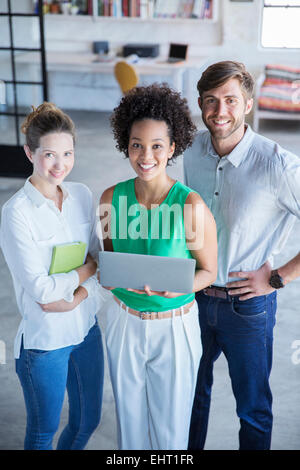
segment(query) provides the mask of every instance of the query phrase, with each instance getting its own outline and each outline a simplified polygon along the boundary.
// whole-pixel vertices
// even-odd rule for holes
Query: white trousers
[[[196,300],[188,313],[165,319],[143,320],[127,312],[113,298],[107,308],[106,341],[111,380],[116,404],[119,449],[126,450],[180,450],[187,449],[190,420],[199,363],[202,351],[201,344],[197,302]]]

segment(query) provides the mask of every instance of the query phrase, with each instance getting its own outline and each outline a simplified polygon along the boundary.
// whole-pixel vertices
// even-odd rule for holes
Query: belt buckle
[[[149,316],[148,315],[151,314],[151,312],[149,311],[144,311],[140,313],[140,318],[143,320],[149,319]],[[148,317],[147,319],[147,315]]]

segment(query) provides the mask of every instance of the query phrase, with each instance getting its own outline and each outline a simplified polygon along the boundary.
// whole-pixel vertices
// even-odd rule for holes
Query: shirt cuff
[[[111,292],[105,289],[100,285],[98,280],[96,274],[95,274],[87,280],[80,285],[85,288],[87,290],[89,299],[93,299],[96,303],[97,304],[95,308],[96,308],[97,312],[103,304],[109,299],[111,298]]]
[[[91,278],[89,278],[80,285],[85,288],[88,294],[88,298],[89,297],[93,296],[95,290],[94,287],[94,280]]]
[[[71,286],[69,292],[62,298],[67,302],[72,302],[74,299],[74,292],[77,288],[79,285],[79,275],[76,270],[72,270],[71,272],[67,273],[68,276],[72,276],[74,278],[72,279],[71,277]]]

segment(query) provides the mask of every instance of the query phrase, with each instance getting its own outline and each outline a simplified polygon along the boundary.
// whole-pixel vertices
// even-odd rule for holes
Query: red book
[[[140,7],[141,0],[140,2],[140,0],[136,0],[136,16],[139,17],[141,16]]]
[[[88,0],[87,7],[87,11],[88,15],[93,15],[93,0]]]
[[[122,5],[122,10],[123,16],[128,17],[129,15],[129,0],[123,0]]]

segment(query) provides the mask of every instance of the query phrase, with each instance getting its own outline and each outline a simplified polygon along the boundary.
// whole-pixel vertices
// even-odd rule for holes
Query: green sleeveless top
[[[163,203],[149,210],[138,203],[135,193],[134,178],[115,185],[112,202],[111,232],[113,251],[118,252],[185,258],[193,258],[186,245],[183,210],[187,196],[192,190],[178,181],[173,185]],[[139,311],[165,311],[177,308],[192,301],[196,297],[194,293],[182,295],[174,298],[166,298],[157,295],[149,296],[132,292],[122,288],[112,289],[113,294],[120,300],[129,307]]]

